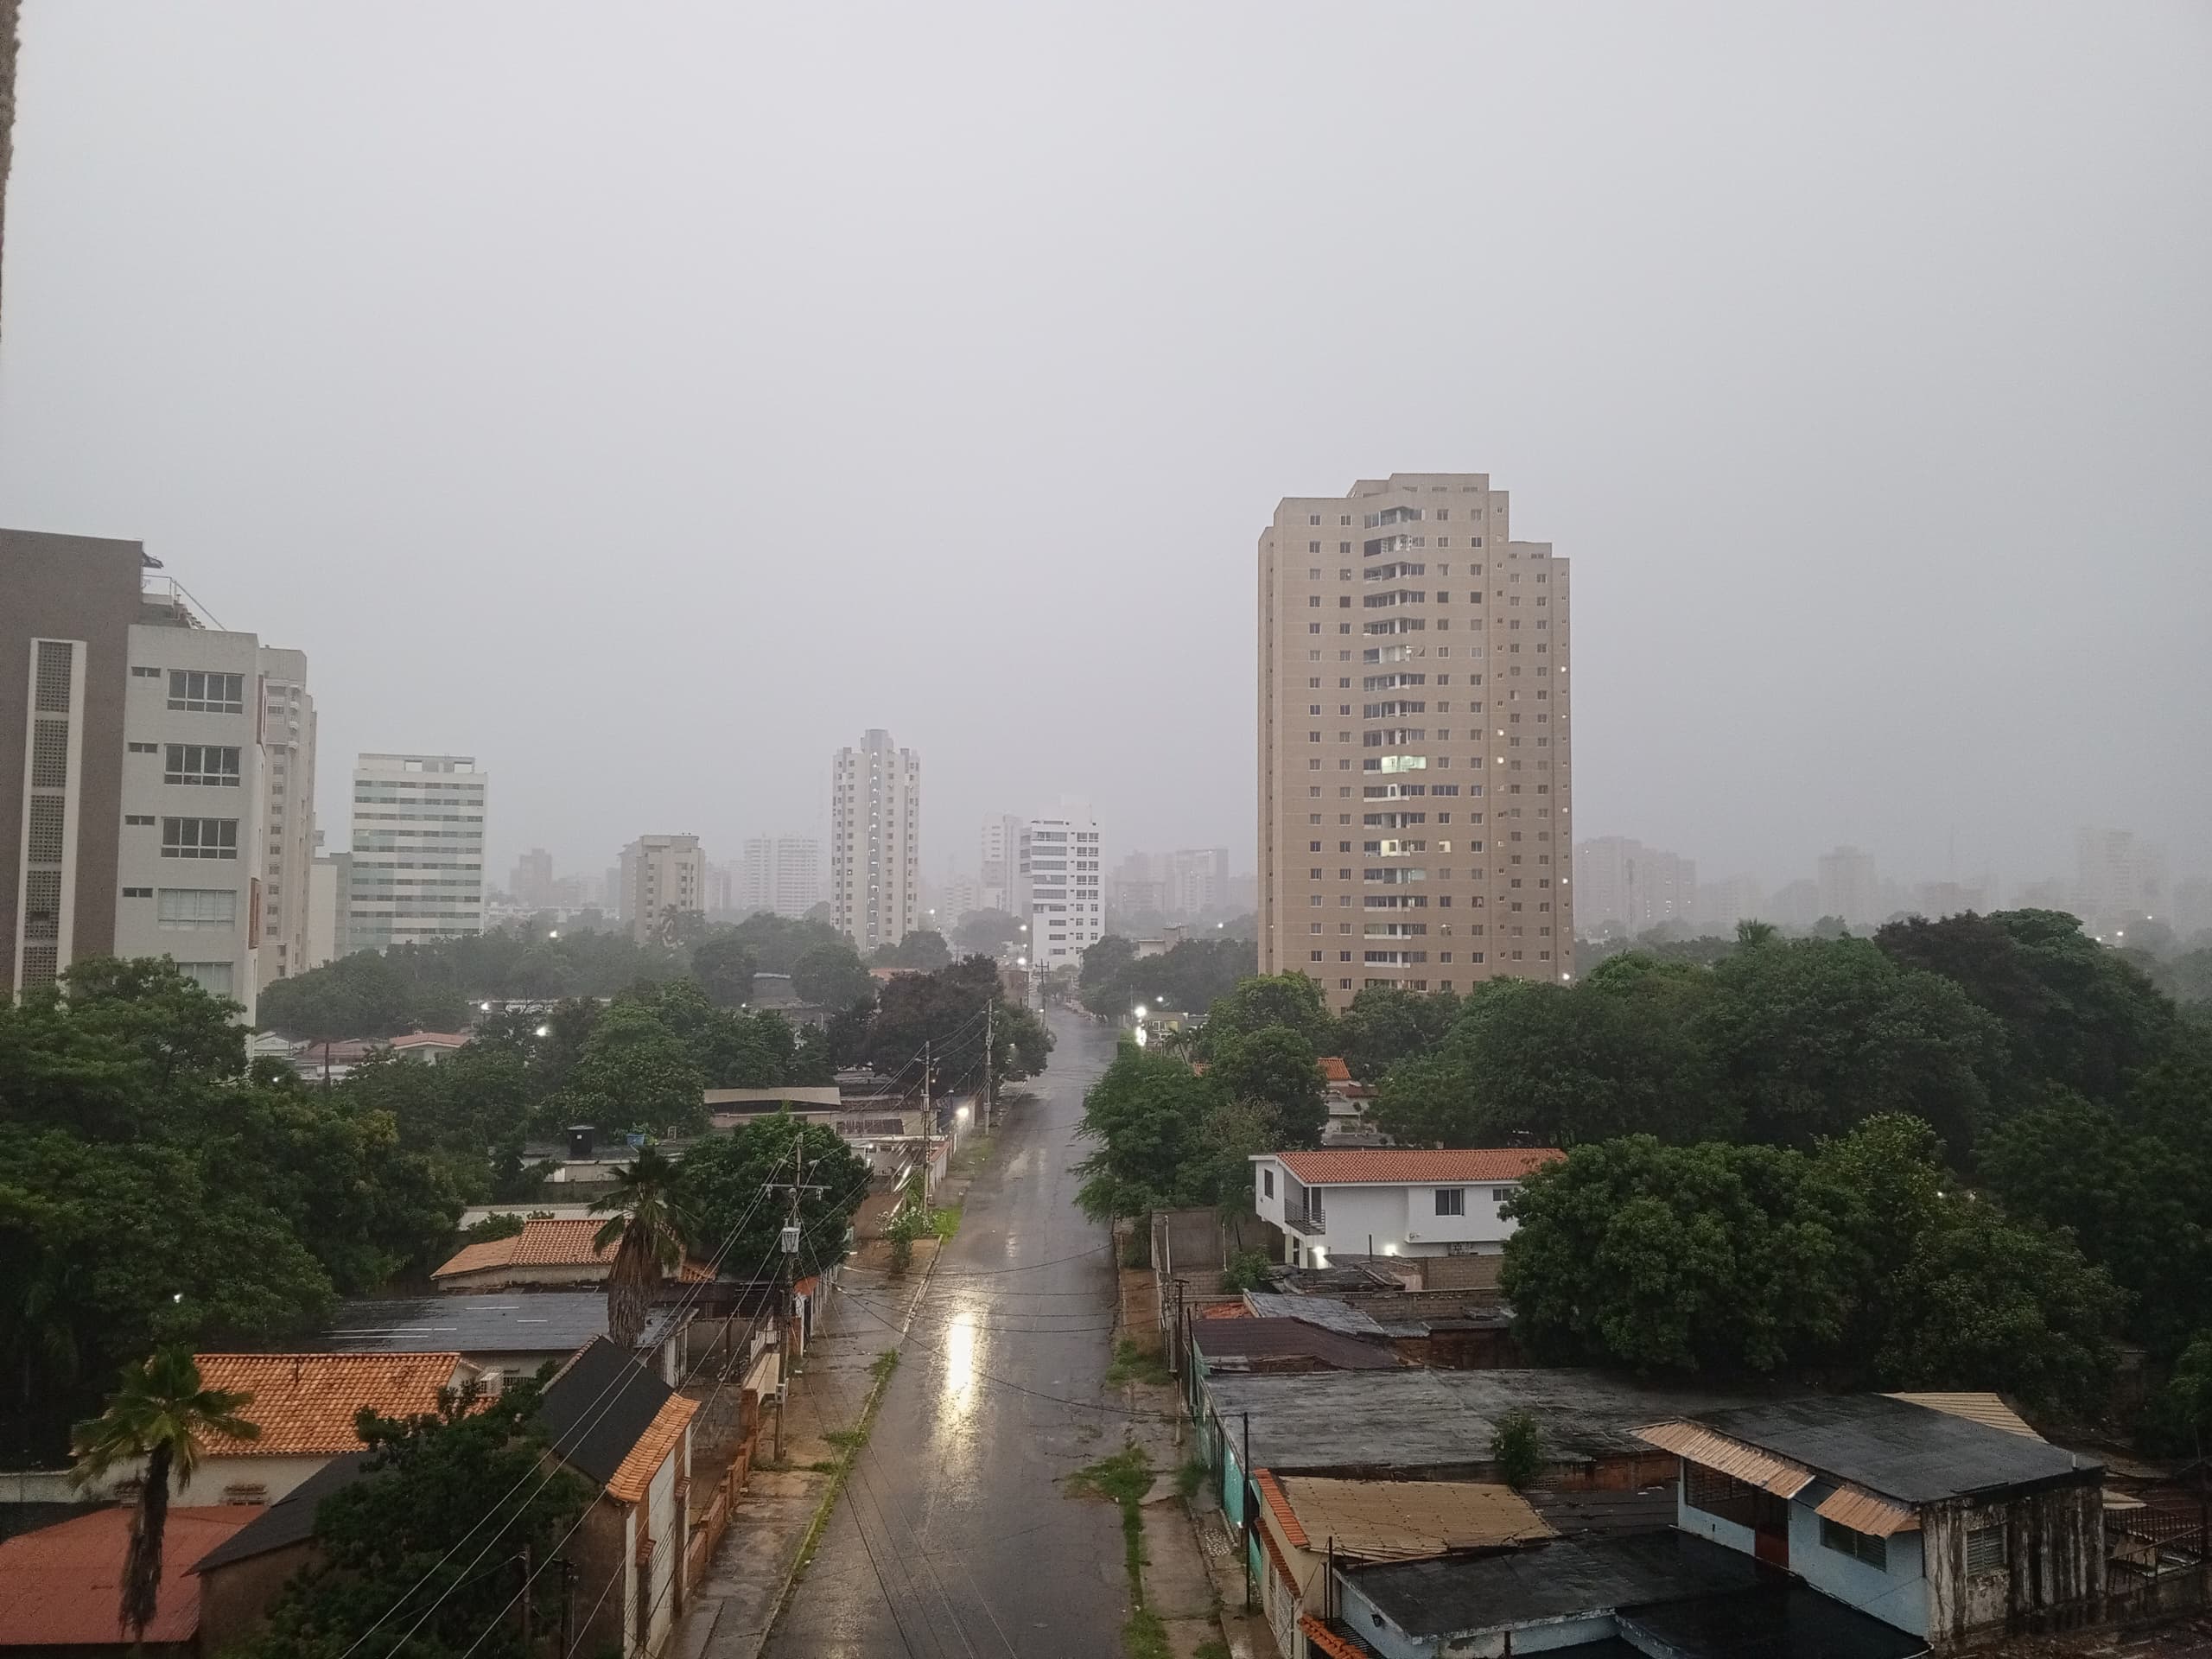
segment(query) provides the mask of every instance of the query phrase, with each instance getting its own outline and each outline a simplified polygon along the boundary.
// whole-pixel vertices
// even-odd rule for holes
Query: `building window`
[[[1490,1189],[1490,1198],[1492,1203],[1502,1205],[1512,1198],[1515,1189],[1511,1186],[1497,1186]]]
[[[125,899],[147,899],[154,896],[154,889],[149,887],[125,887],[121,891],[121,896]]]
[[[161,855],[165,857],[235,860],[238,855],[237,840],[238,819],[163,817],[161,822],[162,836]]]
[[[1465,1188],[1438,1188],[1434,1193],[1435,1215],[1441,1217],[1454,1217],[1464,1216],[1465,1212]]]
[[[151,827],[155,821],[151,815],[125,814],[124,822],[126,827]]]
[[[177,670],[169,671],[168,706],[172,710],[236,714],[244,712],[243,674]]]
[[[1685,1459],[1683,1465],[1683,1499],[1688,1507],[1747,1528],[1752,1525],[1758,1489],[1706,1466]]]
[[[164,783],[176,785],[239,786],[240,748],[234,747],[169,744],[166,746]]]
[[[160,890],[157,905],[157,925],[166,928],[229,930],[236,925],[238,893],[231,889],[187,889],[165,887]]]
[[[178,962],[178,969],[200,985],[202,989],[213,995],[230,996],[234,989],[234,966],[230,961],[216,962]]]
[[[1262,1195],[1268,1197],[1273,1197],[1274,1193],[1274,1174],[1271,1169],[1262,1168]]]
[[[1999,1571],[2006,1567],[2009,1560],[2006,1529],[2002,1522],[1971,1529],[1966,1535],[1965,1570],[1968,1575]]]
[[[127,744],[127,748],[130,753],[151,754],[159,753],[160,746],[155,743],[133,741]]]
[[[162,671],[159,667],[134,665],[130,671],[131,676],[139,677],[159,678]]]
[[[1855,1530],[1821,1516],[1820,1529],[1820,1541],[1823,1547],[1835,1552],[1853,1556],[1863,1563],[1881,1571],[1886,1571],[1886,1539]]]

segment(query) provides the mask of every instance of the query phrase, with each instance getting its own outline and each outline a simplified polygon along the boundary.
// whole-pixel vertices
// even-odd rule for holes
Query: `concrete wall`
[[[200,1575],[200,1652],[207,1655],[222,1654],[261,1627],[273,1602],[292,1575],[314,1560],[318,1552],[310,1541],[234,1561]]]
[[[1339,1618],[1385,1659],[1492,1659],[1498,1656],[1547,1652],[1617,1637],[1618,1626],[1610,1611],[1583,1618],[1550,1621],[1479,1635],[1417,1636],[1396,1625],[1360,1592],[1356,1577],[1340,1573],[1337,1577]]]
[[[2062,1628],[2088,1613],[2104,1590],[2106,1558],[2101,1484],[2093,1481],[2050,1488],[1994,1505],[1974,1506],[1963,1503],[1931,1506],[1923,1511],[1923,1548],[1929,1590],[1927,1634],[1937,1646],[1954,1645],[1979,1633],[2011,1624],[2031,1629]],[[2005,1526],[2008,1557],[2004,1569],[1968,1577],[1964,1569],[1967,1535],[1974,1529],[1993,1523]]]
[[[1755,1534],[1751,1528],[1689,1505],[1679,1478],[1676,1483],[1676,1526],[1685,1532],[1748,1555],[1755,1554]]]
[[[1327,1185],[1317,1188],[1322,1205],[1325,1230],[1317,1236],[1287,1226],[1288,1198],[1299,1185],[1281,1163],[1265,1160],[1254,1166],[1254,1201],[1258,1216],[1281,1229],[1308,1264],[1317,1244],[1328,1256],[1345,1254],[1442,1257],[1455,1245],[1491,1254],[1499,1251],[1517,1224],[1501,1214],[1503,1199],[1491,1195],[1512,1193],[1513,1184],[1455,1185],[1464,1194],[1464,1215],[1436,1215],[1438,1185]],[[1268,1173],[1273,1173],[1274,1192],[1266,1192]]]
[[[1926,1637],[1929,1611],[1928,1587],[1923,1572],[1921,1535],[1916,1531],[1899,1532],[1886,1541],[1886,1569],[1879,1569],[1821,1543],[1819,1518],[1811,1504],[1793,1502],[1789,1506],[1789,1568],[1813,1587],[1855,1609],[1916,1635]]]

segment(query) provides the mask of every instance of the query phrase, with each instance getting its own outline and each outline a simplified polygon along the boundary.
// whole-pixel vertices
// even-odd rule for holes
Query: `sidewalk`
[[[774,1428],[764,1425],[760,1461],[701,1583],[694,1586],[671,1651],[679,1659],[753,1659],[765,1643],[778,1607],[799,1567],[799,1556],[832,1486],[840,1450],[826,1436],[856,1427],[876,1381],[869,1366],[899,1341],[899,1332],[849,1304],[842,1291],[833,1296],[791,1382],[785,1410],[783,1458],[774,1459]],[[926,1238],[915,1245],[913,1264],[897,1300],[902,1324],[923,1293],[938,1245]]]

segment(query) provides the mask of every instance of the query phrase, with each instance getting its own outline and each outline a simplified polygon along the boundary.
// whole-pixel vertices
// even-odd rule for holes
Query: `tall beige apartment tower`
[[[1410,474],[1357,482],[1344,498],[1284,499],[1259,542],[1259,910],[1261,972],[1308,974],[1338,1009],[1367,987],[1461,991],[1495,976],[1564,982],[1573,970],[1568,563],[1546,544],[1510,539],[1507,495],[1481,474]]]
[[[830,854],[832,924],[866,957],[882,946],[898,944],[918,926],[920,883],[919,841],[920,763],[915,752],[896,747],[887,731],[871,728],[859,747],[842,747],[834,755]]]

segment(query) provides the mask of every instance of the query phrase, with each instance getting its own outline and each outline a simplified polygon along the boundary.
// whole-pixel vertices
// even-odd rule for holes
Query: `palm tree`
[[[119,1624],[137,1643],[155,1617],[161,1580],[170,1478],[174,1471],[180,1492],[188,1485],[199,1461],[200,1436],[214,1433],[247,1441],[259,1437],[259,1426],[237,1414],[252,1400],[250,1394],[207,1389],[189,1349],[176,1345],[161,1349],[143,1363],[124,1368],[122,1383],[100,1417],[76,1426],[72,1446],[79,1459],[72,1477],[79,1486],[99,1479],[116,1465],[145,1459],[121,1581]]]
[[[614,1212],[595,1236],[594,1247],[601,1250],[619,1240],[620,1244],[607,1281],[608,1336],[614,1343],[628,1351],[643,1331],[651,1297],[666,1271],[676,1269],[684,1257],[683,1220],[673,1200],[675,1164],[650,1145],[640,1149],[633,1162],[617,1174],[614,1191],[594,1203],[592,1209]]]

